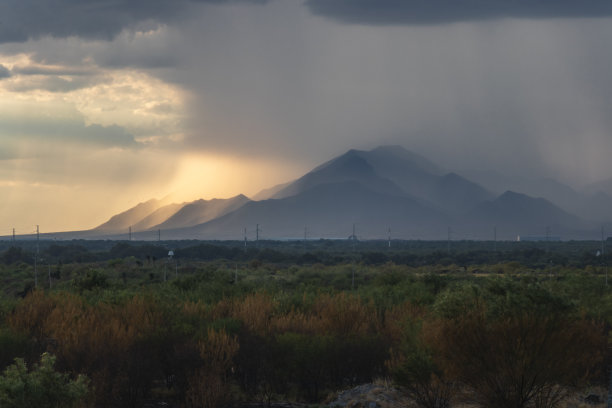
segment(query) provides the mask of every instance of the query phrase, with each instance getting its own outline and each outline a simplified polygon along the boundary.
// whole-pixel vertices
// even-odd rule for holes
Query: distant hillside
[[[197,200],[188,204],[184,205],[174,214],[161,223],[153,227],[153,229],[160,229],[164,230],[188,227],[206,222],[235,210],[241,207],[245,204],[250,201],[245,195],[239,195],[228,199]]]
[[[174,215],[188,203],[172,203],[159,208],[137,223],[133,227],[133,231],[143,231],[151,229],[156,226],[165,221]]]
[[[264,189],[260,191],[253,196],[252,197],[253,200],[257,201],[269,199],[274,197],[274,195],[294,182],[292,181],[284,183],[280,184],[279,184],[269,188]]]
[[[454,215],[460,215],[471,210],[484,201],[494,198],[493,194],[486,190],[481,186],[466,179],[454,173],[448,173],[435,181],[432,185],[426,197],[447,213]]]
[[[506,235],[528,235],[545,236],[548,231],[557,235],[561,232],[576,230],[582,228],[588,228],[587,223],[561,209],[544,198],[535,198],[512,191],[508,191],[492,201],[488,201],[483,203],[469,213],[465,219],[470,225],[481,226],[485,225],[491,227],[495,226]]]
[[[163,200],[151,199],[127,210],[112,217],[106,222],[95,228],[93,230],[105,233],[111,233],[124,232],[128,230],[128,228],[136,224],[161,207],[167,204],[167,200]]]
[[[425,158],[409,151],[399,146],[382,146],[370,151],[358,151],[359,156],[366,160],[379,175],[391,181],[398,186],[405,192],[414,196],[428,199],[432,187],[445,172],[432,162]]]
[[[115,216],[94,230],[80,232],[77,236],[96,237],[122,236],[130,226],[148,237],[158,228],[166,239],[198,238],[205,239],[242,239],[245,228],[252,239],[259,224],[261,238],[303,238],[305,232],[309,237],[347,238],[352,232],[352,225],[356,225],[358,236],[368,239],[386,237],[390,227],[393,237],[423,239],[447,239],[449,231],[454,239],[491,239],[496,231],[501,239],[512,239],[519,235],[543,236],[547,232],[566,238],[592,237],[594,231],[607,221],[612,221],[612,196],[606,192],[611,182],[605,181],[580,192],[554,179],[517,179],[493,172],[476,174],[479,180],[487,181],[488,189],[466,177],[440,167],[431,160],[398,146],[382,146],[369,151],[351,150],[320,165],[293,181],[262,190],[253,202],[243,195],[225,199],[199,200],[188,203],[170,203],[163,200],[149,200]],[[493,193],[508,183],[518,187],[497,196]]]
[[[272,198],[283,198],[295,195],[322,184],[339,183],[350,181],[356,181],[373,191],[398,195],[404,193],[399,187],[389,180],[381,177],[376,173],[371,165],[355,150],[351,150],[343,155],[320,166],[278,191]]]
[[[252,232],[257,223],[261,229],[260,238],[302,238],[305,228],[311,237],[347,238],[352,232],[352,225],[356,225],[358,237],[386,236],[391,220],[396,234],[413,234],[428,233],[431,237],[440,232],[446,224],[447,216],[435,210],[422,206],[417,200],[403,196],[396,196],[373,191],[355,181],[338,183],[325,183],[290,197],[248,203],[238,210],[204,224],[178,231],[167,231],[166,234],[207,239],[214,237],[221,239],[238,239],[242,237],[244,227]],[[438,231],[430,231],[435,227]]]

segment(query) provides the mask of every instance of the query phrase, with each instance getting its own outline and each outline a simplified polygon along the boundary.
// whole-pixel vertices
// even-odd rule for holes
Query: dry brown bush
[[[200,408],[215,408],[221,405],[229,399],[229,374],[233,367],[233,359],[239,348],[238,340],[233,336],[228,335],[225,331],[216,331],[209,329],[207,334],[207,338],[199,342],[199,349],[203,364],[192,375],[189,379],[189,385],[186,395],[186,401],[187,407]]]
[[[578,386],[592,374],[592,368],[598,366],[606,347],[606,335],[601,324],[585,318],[576,318],[531,312],[524,312],[498,318],[488,318],[481,308],[453,319],[440,319],[424,323],[423,332],[426,343],[431,346],[436,364],[443,369],[445,375],[469,387],[471,399],[485,407],[506,408],[520,408],[524,407],[545,408],[556,407],[568,394],[572,387]]]

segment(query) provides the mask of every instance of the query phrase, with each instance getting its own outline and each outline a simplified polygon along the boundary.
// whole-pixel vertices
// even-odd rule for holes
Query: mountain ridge
[[[399,146],[388,145],[366,150],[352,149],[315,167],[297,179],[265,189],[255,195],[260,200],[252,200],[241,194],[225,199],[197,200],[187,203],[170,203],[153,199],[139,204],[110,218],[107,222],[91,230],[83,232],[83,236],[107,236],[118,233],[125,234],[129,226],[145,231],[164,230],[164,236],[173,238],[228,239],[243,238],[245,228],[252,230],[254,225],[261,224],[266,238],[300,238],[305,230],[318,237],[341,238],[349,236],[354,223],[365,238],[382,237],[390,229],[395,230],[395,236],[416,239],[446,239],[449,230],[453,230],[456,238],[462,236],[468,239],[489,239],[494,226],[500,239],[511,239],[520,234],[542,235],[549,230],[569,238],[589,236],[599,221],[605,220],[607,206],[612,200],[607,193],[600,191],[590,194],[575,190],[553,179],[523,182],[532,195],[507,189],[498,194],[457,172],[447,170],[428,159]]]

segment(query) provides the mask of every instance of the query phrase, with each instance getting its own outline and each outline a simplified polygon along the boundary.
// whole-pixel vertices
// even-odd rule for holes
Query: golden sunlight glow
[[[0,63],[11,70],[13,75],[0,81],[0,194],[5,198],[0,205],[0,236],[7,234],[14,227],[21,233],[31,233],[36,224],[45,232],[87,229],[95,227],[114,215],[149,199],[170,196],[175,203],[198,199],[226,198],[240,194],[251,196],[263,189],[296,178],[304,168],[290,161],[246,158],[212,153],[184,153],[184,112],[189,96],[186,91],[134,69],[104,69],[85,61],[78,67],[50,65],[34,61],[26,54],[0,58]],[[102,133],[85,134],[95,129]],[[126,132],[114,131],[118,127]]]
[[[183,139],[184,102],[187,94],[179,88],[166,83],[141,71],[130,69],[102,69],[94,65],[86,64],[80,67],[66,67],[55,65],[43,65],[33,62],[27,54],[6,57],[0,56],[0,63],[16,73],[11,77],[4,79],[0,84],[0,104],[10,104],[20,100],[22,104],[43,104],[47,107],[54,105],[69,106],[83,116],[86,125],[95,124],[104,126],[119,125],[135,135],[137,140],[155,143],[165,139],[174,141]],[[38,109],[28,110],[30,115],[37,115]],[[19,72],[28,72],[23,75]],[[55,111],[53,117],[57,117]]]
[[[250,197],[265,188],[288,181],[296,177],[303,168],[292,163],[266,160],[259,160],[237,157],[214,155],[194,155],[186,156],[182,159],[175,177],[168,187],[176,201],[187,201],[202,198],[206,199],[217,198],[226,198],[243,193]]]

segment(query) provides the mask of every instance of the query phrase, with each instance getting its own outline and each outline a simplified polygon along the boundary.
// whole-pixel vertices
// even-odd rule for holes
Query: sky
[[[398,144],[455,171],[494,171],[517,177],[554,177],[576,188],[612,177],[612,114],[612,46],[612,4],[607,0],[490,0],[139,0],[2,0],[0,8],[0,234],[34,232],[37,224],[45,232],[92,228],[136,203],[172,194],[176,201],[255,194],[261,189],[295,178],[317,165],[351,148],[368,149],[383,144]]]

